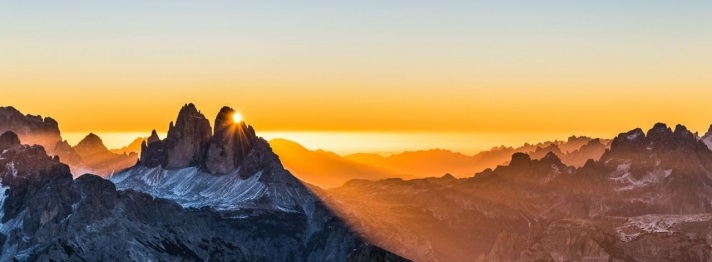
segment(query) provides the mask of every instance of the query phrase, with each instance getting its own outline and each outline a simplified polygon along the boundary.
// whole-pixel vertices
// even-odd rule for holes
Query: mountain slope
[[[141,138],[137,138],[129,144],[119,149],[111,149],[110,151],[116,154],[129,154],[133,153],[140,154],[141,146],[141,144],[148,138],[146,137],[139,137]]]
[[[275,153],[279,156],[282,163],[289,171],[303,181],[324,188],[329,188],[343,185],[347,181],[353,179],[365,179],[376,180],[398,176],[393,173],[394,172],[358,163],[340,156],[334,153],[322,150],[312,151],[305,148],[298,143],[283,139],[274,139],[268,142]]]
[[[564,260],[617,261],[708,261],[712,256],[712,246],[706,240],[712,233],[712,205],[712,151],[690,131],[679,125],[673,129],[658,123],[647,132],[637,129],[618,135],[598,161],[589,160],[580,168],[568,166],[554,153],[548,153],[539,159],[520,153],[512,154],[508,165],[486,170],[471,178],[455,179],[450,177],[410,180],[352,181],[341,187],[320,192],[326,203],[375,244],[402,254],[411,254],[410,258],[420,261],[510,261],[553,261]],[[592,140],[588,145],[601,149]]]
[[[87,166],[91,173],[106,177],[110,176],[112,173],[120,171],[134,165],[138,159],[138,154],[134,153],[128,154],[117,154],[108,150],[101,139],[97,135],[90,133],[73,148],[76,153],[80,158],[83,163]]]

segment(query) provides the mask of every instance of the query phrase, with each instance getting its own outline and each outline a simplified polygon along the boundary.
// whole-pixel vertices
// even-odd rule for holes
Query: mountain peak
[[[153,130],[152,130],[151,134],[148,138],[147,140],[147,144],[150,144],[155,142],[159,142],[161,140],[157,133],[155,129]]]
[[[88,135],[79,142],[79,144],[85,143],[94,144],[99,144],[103,143],[102,139],[100,137],[93,133],[89,133]]]
[[[22,142],[29,145],[36,144],[43,146],[47,150],[52,152],[56,143],[62,140],[57,122],[53,119],[49,117],[44,118],[38,115],[23,114],[17,109],[11,106],[6,107],[0,107],[0,133],[7,131],[11,131],[15,133]]]
[[[161,140],[154,129],[147,143],[142,145],[141,159],[140,163],[145,166],[152,167],[161,166],[168,169],[178,169],[192,166],[204,168],[214,174],[222,174],[229,173],[238,169],[257,141],[254,129],[243,122],[234,122],[233,117],[235,110],[227,106],[222,107],[215,119],[214,132],[208,120],[193,104],[189,103],[184,105],[179,112],[175,124],[171,123],[166,139]],[[264,150],[271,150],[267,144]]]
[[[554,153],[554,152],[550,151],[541,159],[541,161],[545,161],[547,162],[552,161],[557,162],[561,162],[560,158]]]
[[[208,149],[205,167],[212,173],[217,174],[222,174],[231,172],[237,169],[242,163],[249,152],[252,148],[257,139],[254,129],[243,122],[236,123],[233,119],[233,115],[235,114],[235,110],[229,107],[225,106],[220,111],[216,117],[215,122],[214,133],[210,141],[210,145]]]
[[[647,133],[647,137],[653,139],[665,137],[673,134],[673,131],[666,124],[662,123],[656,123]]]
[[[512,166],[523,164],[531,162],[531,158],[528,154],[519,152],[513,154],[509,165]]]
[[[0,135],[0,150],[2,150],[16,146],[20,145],[20,141],[18,137],[14,132],[10,131],[7,131]]]
[[[193,103],[185,104],[180,110],[174,126],[172,121],[165,140],[166,160],[165,167],[169,169],[177,169],[192,166],[199,166],[204,160],[206,151],[212,135],[212,129],[208,120],[203,114],[199,112]]]
[[[94,153],[99,152],[108,152],[108,150],[100,137],[93,133],[89,133],[86,137],[79,142],[75,147],[76,151],[82,151],[87,153],[90,152]]]

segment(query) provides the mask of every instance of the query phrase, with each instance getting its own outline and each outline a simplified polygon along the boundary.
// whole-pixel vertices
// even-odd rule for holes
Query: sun
[[[241,114],[237,112],[235,112],[232,116],[233,121],[236,123],[241,123],[243,119]]]

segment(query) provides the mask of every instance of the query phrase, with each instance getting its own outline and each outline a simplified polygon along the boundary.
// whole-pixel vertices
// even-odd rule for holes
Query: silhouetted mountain
[[[448,150],[436,149],[431,150],[415,151],[409,151],[384,157],[376,154],[351,154],[344,157],[359,163],[382,168],[388,170],[392,170],[402,176],[421,177],[440,176],[446,173],[450,173],[460,176],[470,176],[476,171],[475,167],[476,163],[472,157],[459,153]]]
[[[268,142],[279,157],[283,165],[293,174],[301,180],[314,185],[324,188],[329,188],[343,185],[347,181],[353,179],[366,179],[375,180],[393,177],[399,177],[393,172],[358,163],[340,156],[332,152],[320,150],[312,151],[307,149],[295,142],[283,139],[275,139]]]
[[[59,156],[61,162],[68,165],[70,167],[71,173],[77,176],[81,174],[90,173],[92,172],[91,168],[85,163],[81,157],[71,145],[66,141],[61,141],[56,144],[54,154]]]
[[[170,122],[167,136],[165,140],[166,152],[166,160],[165,167],[171,169],[175,169],[187,167],[203,162],[212,135],[209,121],[197,109],[193,104],[186,104],[180,111],[177,118],[175,126]]]
[[[62,140],[57,122],[49,117],[43,118],[40,116],[24,115],[16,109],[12,107],[0,107],[0,132],[9,131],[16,133],[22,142],[29,145],[41,145],[49,155],[54,155],[59,156],[60,161],[70,166],[71,172],[76,176],[86,173],[91,173],[103,176],[108,176],[113,172],[132,166],[137,162],[138,154],[115,154],[108,151],[98,136],[90,134],[81,141],[76,147],[72,147],[67,141]]]
[[[105,178],[113,173],[120,171],[135,165],[138,159],[138,154],[134,153],[128,154],[117,154],[108,150],[101,139],[97,135],[90,133],[73,148],[77,155],[88,169],[87,171]],[[60,160],[63,159],[60,154]]]
[[[56,144],[62,140],[57,122],[53,119],[49,117],[42,118],[41,116],[28,115],[24,115],[19,111],[13,107],[0,107],[0,133],[3,133],[7,131],[12,131],[26,144],[35,144],[40,145],[46,148],[51,152],[53,151]]]
[[[712,255],[712,246],[705,241],[712,232],[712,219],[712,152],[696,135],[679,125],[673,130],[662,124],[657,124],[645,134],[640,128],[617,136],[599,160],[587,160],[581,168],[567,166],[551,151],[538,160],[522,153],[513,153],[508,165],[486,170],[471,178],[457,179],[419,179],[407,181],[395,179],[377,181],[353,180],[338,188],[319,192],[329,205],[378,245],[418,261],[555,261],[559,260],[588,261],[708,261]],[[586,145],[565,155],[574,156],[576,151],[599,151],[603,147],[600,141],[590,140]]]
[[[140,137],[142,138],[137,138],[129,144],[119,149],[110,149],[110,151],[116,154],[129,154],[133,153],[140,154],[141,150],[141,144],[148,139],[146,138],[148,137]]]
[[[541,158],[550,152],[556,154],[565,164],[580,167],[589,159],[598,160],[605,150],[607,141],[585,137],[572,136],[566,141],[552,141],[535,144],[526,144],[517,148],[501,146],[470,156],[447,150],[438,149],[418,151],[411,151],[383,157],[377,154],[359,153],[345,156],[345,158],[365,165],[369,165],[387,170],[391,170],[402,177],[406,175],[418,177],[426,177],[439,176],[448,173],[458,177],[468,177],[487,168],[494,168],[499,165],[507,164],[512,154],[517,153],[526,153],[535,159]]]

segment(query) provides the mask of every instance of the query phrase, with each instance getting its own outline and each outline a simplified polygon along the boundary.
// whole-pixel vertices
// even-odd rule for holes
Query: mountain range
[[[681,125],[671,128],[660,122],[645,132],[639,128],[622,133],[610,140],[580,137],[513,148],[500,147],[471,156],[440,150],[409,152],[388,156],[357,155],[343,156],[321,150],[310,150],[288,140],[267,141],[259,137],[252,126],[232,120],[233,109],[224,106],[215,118],[213,126],[193,104],[182,106],[175,121],[168,124],[168,135],[162,140],[155,131],[147,139],[140,139],[140,156],[129,166],[105,175],[107,179],[91,174],[80,175],[63,162],[81,160],[84,166],[100,166],[113,161],[99,137],[92,134],[64,153],[56,120],[20,114],[15,108],[0,108],[0,167],[0,245],[3,250],[0,261],[95,261],[102,260],[137,261],[448,261],[711,261],[712,253],[712,128],[701,137]],[[458,176],[447,173],[467,166]],[[405,174],[429,176],[421,178],[401,177]],[[402,158],[417,162],[407,167]]]
[[[49,156],[42,145],[23,145],[19,136],[11,130],[0,135],[0,198],[1,214],[0,233],[1,261],[298,261],[408,261],[403,258],[368,243],[361,235],[351,229],[313,194],[311,189],[284,169],[266,141],[256,136],[252,126],[231,122],[232,109],[224,106],[216,118],[214,131],[202,114],[190,103],[181,109],[176,122],[169,125],[168,136],[162,140],[153,135],[143,142],[140,161],[128,169],[111,175],[108,180],[88,173],[73,179],[69,166],[61,162],[61,156]],[[101,153],[100,140],[91,136],[72,149],[78,152]]]
[[[113,152],[106,148],[101,139],[97,135],[90,133],[75,146],[71,146],[66,140],[62,140],[58,122],[49,117],[42,118],[40,115],[24,115],[18,110],[12,107],[0,107],[0,133],[10,131],[18,135],[19,139],[26,144],[34,144],[42,146],[48,154],[59,156],[62,162],[70,166],[71,173],[77,176],[87,173],[91,173],[99,176],[106,177],[117,171],[133,166],[138,159],[138,154],[134,152],[125,152],[121,153]]]
[[[521,152],[513,154],[508,164],[485,170],[469,178],[458,179],[451,176],[410,180],[390,179],[377,181],[353,180],[340,187],[320,192],[322,200],[376,244],[419,261],[707,261],[712,260],[712,246],[709,242],[712,231],[712,154],[708,143],[711,132],[701,138],[680,125],[672,129],[663,124],[657,124],[646,133],[639,128],[618,135],[599,159],[586,161],[582,167],[567,166],[555,153],[548,153],[539,160]]]
[[[342,156],[335,153],[323,150],[310,150],[295,142],[284,139],[274,139],[268,142],[280,158],[285,167],[302,180],[324,188],[330,188],[342,185],[351,179],[366,179],[373,180],[393,178],[411,179],[429,177],[437,177],[449,174],[458,177],[469,177],[488,168],[494,168],[499,165],[506,164],[513,153],[528,153],[532,158],[539,159],[551,152],[560,157],[565,164],[578,167],[582,166],[588,159],[598,159],[609,146],[610,140],[571,136],[565,141],[551,141],[534,144],[528,144],[518,147],[496,147],[471,156],[449,150],[437,149],[404,152],[387,156],[370,153],[359,153]]]

